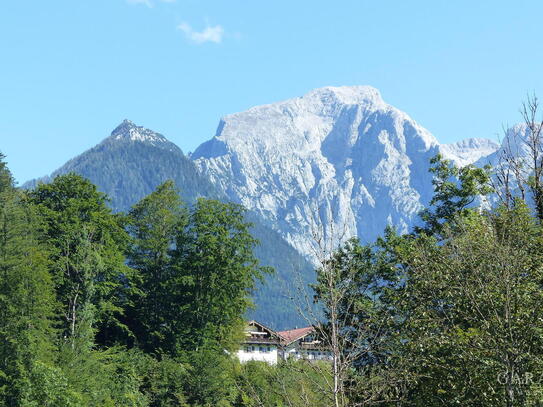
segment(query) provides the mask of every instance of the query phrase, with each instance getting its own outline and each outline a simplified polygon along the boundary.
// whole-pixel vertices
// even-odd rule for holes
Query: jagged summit
[[[258,149],[267,150],[281,146],[286,150],[319,149],[324,142],[330,148],[332,142],[343,144],[333,148],[332,154],[342,154],[339,150],[351,148],[358,138],[354,136],[354,126],[359,126],[363,121],[366,128],[360,133],[371,132],[376,129],[375,122],[380,116],[385,122],[390,136],[399,138],[395,142],[401,144],[407,143],[405,137],[415,136],[427,148],[439,145],[438,141],[426,130],[420,126],[405,113],[384,102],[378,90],[370,86],[351,86],[333,87],[329,86],[313,90],[302,96],[270,104],[256,106],[245,111],[228,115],[222,118],[219,124],[215,138],[201,145],[191,156],[194,159],[225,154],[228,148],[240,148],[246,144],[253,145]],[[403,131],[402,127],[404,123],[415,131]]]
[[[160,143],[169,143],[169,141],[162,135],[146,128],[138,126],[127,118],[112,131],[111,136],[107,140],[123,140],[141,142],[145,142],[153,144]]]
[[[428,163],[433,156],[442,151],[458,165],[472,162],[495,151],[496,147],[491,141],[473,140],[442,147],[435,137],[406,114],[383,100],[378,90],[369,86],[320,87],[300,97],[271,104],[254,107],[246,111],[225,116],[220,122],[215,137],[198,147],[191,157],[199,168],[232,199],[258,213],[291,244],[302,253],[311,255],[311,225],[325,224],[325,233],[341,230],[346,238],[356,236],[370,241],[383,232],[385,225],[394,225],[399,232],[405,232],[418,221],[418,214],[429,201],[433,193]]]
[[[373,87],[365,85],[361,85],[357,86],[342,86],[338,87],[332,86],[328,86],[312,90],[302,97],[307,99],[316,98],[325,103],[335,102],[349,105],[361,104],[365,103],[370,104],[384,104],[384,102],[379,91]]]

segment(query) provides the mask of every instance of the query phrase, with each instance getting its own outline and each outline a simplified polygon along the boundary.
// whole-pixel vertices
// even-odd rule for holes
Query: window
[[[267,352],[270,352],[271,350],[270,346],[267,347]]]

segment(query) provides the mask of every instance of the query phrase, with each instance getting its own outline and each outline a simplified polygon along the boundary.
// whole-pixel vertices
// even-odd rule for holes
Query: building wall
[[[273,345],[243,345],[237,354],[239,360],[242,363],[249,361],[261,361],[266,362],[270,364],[276,364],[278,360],[278,351],[277,346]]]
[[[280,357],[283,359],[294,358],[297,360],[301,359],[312,360],[332,360],[332,356],[331,352],[327,351],[323,351],[318,349],[299,349],[296,343],[294,343],[283,349],[280,353]]]

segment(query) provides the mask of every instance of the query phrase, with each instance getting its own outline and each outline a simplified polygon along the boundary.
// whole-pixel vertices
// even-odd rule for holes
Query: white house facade
[[[237,354],[239,360],[243,363],[249,361],[259,361],[266,362],[270,364],[276,364],[279,357],[279,350],[281,339],[274,331],[255,321],[249,321],[245,328],[245,338]]]
[[[280,359],[285,360],[292,358],[310,360],[331,360],[332,356],[329,350],[327,350],[317,338],[313,327],[298,328],[291,330],[276,332],[254,320],[248,322],[245,328],[245,338],[237,354],[238,359],[243,363],[250,361],[260,361],[275,365]]]

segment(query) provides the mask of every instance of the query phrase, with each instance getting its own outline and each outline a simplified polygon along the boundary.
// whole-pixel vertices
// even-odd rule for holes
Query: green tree
[[[239,205],[229,203],[225,204],[215,200],[199,199],[190,214],[188,226],[184,232],[178,236],[175,254],[177,292],[182,293],[178,301],[183,318],[177,330],[183,331],[181,348],[190,351],[197,350],[203,347],[217,347],[221,349],[237,349],[246,311],[252,306],[251,295],[257,281],[262,279],[263,273],[270,272],[269,268],[259,266],[253,251],[258,242],[249,233],[250,224],[244,220],[245,210]]]
[[[96,187],[87,180],[75,174],[70,174],[58,177],[50,184],[41,184],[29,194],[31,202],[36,205],[46,224],[45,240],[50,248],[51,271],[61,309],[58,316],[65,344],[75,351],[92,348],[97,331],[103,343],[108,343],[112,337],[126,329],[119,319],[123,311],[124,290],[130,277],[130,270],[124,263],[123,253],[127,238],[118,216],[113,215],[107,206],[105,195],[97,191]]]
[[[405,385],[405,381],[392,355],[402,340],[398,335],[399,324],[398,312],[396,308],[397,290],[403,286],[404,276],[396,251],[397,246],[405,244],[408,238],[397,235],[393,229],[388,228],[385,232],[385,236],[373,244],[361,245],[357,238],[352,238],[323,261],[317,271],[317,282],[314,286],[316,303],[323,312],[323,319],[315,324],[319,339],[325,348],[329,349],[332,355],[332,379],[323,388],[322,396],[337,406],[350,406],[382,404],[393,400],[397,402]],[[325,376],[328,372],[321,372],[321,376]]]
[[[330,406],[328,398],[323,396],[323,392],[331,378],[329,366],[327,362],[315,362],[322,364],[321,369],[315,369],[315,363],[309,363],[305,361],[288,360],[275,366],[271,366],[264,362],[258,362],[252,361],[241,365],[235,366],[234,371],[236,375],[236,386],[238,390],[236,407],[266,407],[270,406],[279,407],[285,406],[294,407],[326,407]]]
[[[54,346],[55,332],[52,321],[55,310],[53,286],[48,270],[48,252],[40,241],[40,233],[42,227],[33,207],[23,200],[23,195],[13,187],[13,181],[8,169],[0,157],[0,404],[7,406],[20,406],[33,400],[29,395],[35,386],[40,386],[36,379],[36,371],[41,364],[50,365],[54,359]]]
[[[138,343],[145,351],[156,353],[165,352],[175,356],[176,330],[175,322],[179,317],[176,302],[182,294],[176,291],[178,287],[173,282],[178,271],[174,266],[173,254],[178,236],[182,235],[187,224],[187,213],[172,181],[167,181],[133,207],[128,214],[128,231],[132,239],[128,254],[129,265],[137,272],[136,286],[132,298],[132,304],[129,309],[129,324],[134,332]]]
[[[422,236],[413,241],[412,245],[403,247],[402,260],[408,270],[407,283],[399,292],[397,305],[402,311],[403,348],[401,354],[409,366],[408,370],[417,383],[411,388],[409,405],[436,405],[523,406],[539,393],[541,384],[532,378],[541,377],[543,366],[540,355],[543,351],[543,324],[540,317],[543,311],[543,291],[540,284],[543,279],[543,243],[541,228],[524,204],[518,202],[513,209],[500,208],[488,214],[470,213],[456,222],[454,228],[443,228],[443,240]]]
[[[430,170],[434,175],[432,182],[434,189],[434,195],[430,203],[430,208],[424,209],[421,213],[421,218],[425,223],[424,229],[419,228],[418,232],[423,231],[427,233],[438,233],[442,230],[444,222],[451,221],[455,216],[464,214],[468,211],[477,198],[490,194],[493,190],[490,181],[490,167],[479,168],[471,165],[460,168],[453,165],[450,160],[443,159],[442,155],[438,154],[430,160],[431,165]]]

